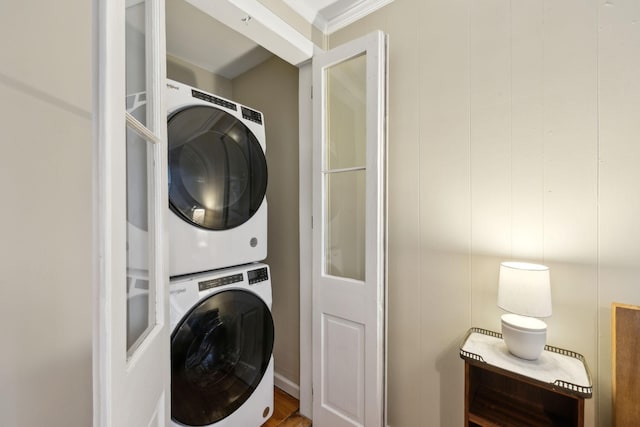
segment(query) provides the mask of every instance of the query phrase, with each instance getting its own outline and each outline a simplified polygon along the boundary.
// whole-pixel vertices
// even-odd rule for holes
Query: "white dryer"
[[[265,129],[262,113],[237,103],[172,80],[167,80],[168,123],[168,158],[170,214],[168,219],[170,244],[170,276],[184,275],[264,260],[267,254],[267,204],[266,200],[267,176]]]
[[[271,285],[269,268],[266,264],[255,263],[234,268],[182,277],[170,282],[171,354],[171,408],[172,426],[259,427],[273,414],[274,381],[273,376],[274,363],[272,353],[274,338],[273,320],[271,314]]]

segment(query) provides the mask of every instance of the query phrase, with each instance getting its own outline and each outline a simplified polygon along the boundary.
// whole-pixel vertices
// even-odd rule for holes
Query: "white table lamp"
[[[511,313],[502,315],[501,320],[503,337],[509,351],[514,355],[523,359],[536,360],[543,350],[546,343],[547,324],[538,318],[551,316],[552,312],[549,268],[542,265],[518,262],[503,262],[500,267],[498,293],[498,306]]]

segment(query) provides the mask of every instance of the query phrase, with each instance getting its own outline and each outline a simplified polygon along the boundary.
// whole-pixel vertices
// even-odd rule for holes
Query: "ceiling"
[[[241,34],[230,28],[183,0],[166,0],[166,44],[167,54],[173,56],[228,79],[232,79],[254,67],[274,55]]]
[[[233,79],[274,55],[243,35],[221,23],[206,13],[184,0],[166,0],[166,29],[167,53],[173,56],[228,79]],[[303,18],[326,34],[330,33],[368,14],[393,0],[279,0],[286,4]]]

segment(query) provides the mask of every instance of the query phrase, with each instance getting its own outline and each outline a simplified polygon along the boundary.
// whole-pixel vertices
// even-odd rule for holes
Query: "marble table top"
[[[576,357],[565,351],[567,353],[545,350],[538,359],[533,361],[522,359],[512,355],[507,349],[506,345],[499,334],[486,331],[493,335],[486,334],[480,330],[473,328],[461,348],[461,356],[467,356],[471,358],[505,370],[517,374],[545,383],[553,384],[586,397],[591,397],[592,389],[590,375],[582,357],[575,353]]]

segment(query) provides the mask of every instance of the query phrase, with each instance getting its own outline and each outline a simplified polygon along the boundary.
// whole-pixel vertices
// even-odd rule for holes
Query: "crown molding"
[[[328,35],[338,30],[343,28],[356,21],[392,2],[394,0],[363,0],[348,8],[335,17],[329,20],[306,2],[293,0],[283,0],[284,2],[309,23],[314,26],[324,34]]]
[[[339,15],[327,22],[324,28],[319,28],[327,35],[328,35],[343,28],[356,21],[374,12],[392,2],[394,0],[366,0],[361,2],[346,10]]]

